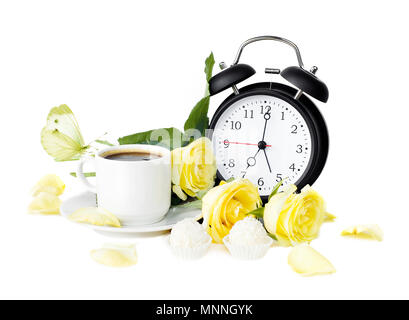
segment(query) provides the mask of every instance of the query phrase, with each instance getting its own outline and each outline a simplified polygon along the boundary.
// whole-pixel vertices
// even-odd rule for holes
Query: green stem
[[[96,173],[94,172],[85,172],[84,175],[86,177],[95,177],[96,175]],[[77,177],[77,174],[75,172],[71,172],[70,175],[74,177]]]

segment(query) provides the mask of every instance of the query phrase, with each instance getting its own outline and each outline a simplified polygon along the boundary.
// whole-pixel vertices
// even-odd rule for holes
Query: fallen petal
[[[48,214],[46,215],[55,214],[59,214],[60,210],[61,200],[54,194],[43,192],[41,192],[33,199],[28,208],[28,213],[37,214]]]
[[[365,225],[359,225],[348,228],[343,231],[342,231],[341,235],[344,236],[348,236],[360,239],[374,240],[381,241],[383,240],[383,232],[381,228],[377,225],[375,224],[369,224]]]
[[[61,195],[64,191],[65,189],[65,185],[64,183],[57,175],[53,174],[48,174],[41,178],[33,188],[31,192],[33,197],[38,196],[41,192],[45,192],[53,194],[57,196]]]
[[[102,248],[92,250],[90,254],[92,259],[98,263],[106,266],[115,267],[128,267],[137,264],[137,257],[136,250],[134,245],[105,244]]]
[[[309,276],[335,273],[336,271],[334,267],[328,260],[315,250],[309,246],[305,245],[300,245],[293,248],[289,254],[288,259],[288,263],[292,268],[296,272],[304,276]]]
[[[104,226],[121,227],[121,224],[118,218],[113,214],[107,210],[103,208],[91,207],[86,207],[77,210],[68,217],[72,221],[80,223],[86,223],[99,226]]]

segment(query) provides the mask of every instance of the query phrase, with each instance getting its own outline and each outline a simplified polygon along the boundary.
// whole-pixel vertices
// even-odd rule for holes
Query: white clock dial
[[[218,170],[224,179],[243,177],[253,182],[258,188],[261,196],[269,195],[276,183],[283,179],[283,185],[295,183],[300,180],[308,167],[312,153],[311,133],[305,120],[295,107],[280,98],[268,95],[253,95],[244,98],[230,105],[219,118],[215,126],[212,141],[216,156]]]

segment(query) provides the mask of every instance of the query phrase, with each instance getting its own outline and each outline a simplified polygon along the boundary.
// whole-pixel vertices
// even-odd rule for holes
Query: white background
[[[223,298],[227,299],[336,298],[409,298],[408,285],[409,256],[408,251],[408,109],[408,22],[406,1],[199,1],[0,1],[0,83],[1,129],[0,298]],[[325,117],[330,131],[331,149],[325,170],[314,186],[327,200],[329,211],[338,216],[337,223],[323,225],[320,238],[311,244],[337,267],[336,275],[302,279],[287,266],[288,249],[272,248],[264,259],[254,262],[235,261],[222,246],[214,246],[203,259],[193,262],[179,261],[172,256],[163,237],[123,239],[106,238],[86,228],[69,223],[61,217],[33,216],[26,213],[30,187],[46,173],[58,173],[67,184],[65,198],[83,190],[76,180],[67,175],[77,163],[56,164],[41,148],[40,131],[51,107],[66,103],[74,110],[87,142],[107,131],[115,137],[157,127],[174,126],[181,128],[190,110],[204,92],[203,61],[212,49],[217,61],[231,63],[240,43],[248,38],[265,34],[284,36],[298,44],[307,67],[318,65],[318,76],[327,83],[331,93],[328,104],[317,103]],[[259,73],[249,81],[274,79],[281,82],[279,76],[265,76],[264,67],[285,67],[296,63],[293,51],[282,45],[268,42],[253,45],[244,52],[242,61],[253,65]],[[89,251],[107,242],[136,242],[139,262],[135,267],[117,270],[98,265],[89,258]],[[344,227],[359,223],[378,223],[386,233],[382,243],[343,239],[338,235]],[[226,92],[211,100],[211,114],[228,93]]]

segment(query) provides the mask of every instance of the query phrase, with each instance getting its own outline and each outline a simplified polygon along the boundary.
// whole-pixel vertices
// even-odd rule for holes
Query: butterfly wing
[[[41,133],[41,142],[43,147],[45,151],[57,161],[63,161],[78,160],[82,154],[88,147],[82,145],[78,142],[66,135],[62,133],[57,129],[50,130],[48,127],[44,127]]]
[[[52,131],[57,130],[61,133],[67,136],[82,146],[85,144],[79,126],[75,117],[73,113],[67,105],[63,104],[59,106],[52,108],[49,113],[47,119],[47,123],[46,127]]]
[[[60,106],[52,108],[47,117],[47,123],[41,133],[41,143],[46,152],[57,161],[63,161],[78,160],[84,151],[88,148],[85,144],[76,119],[70,108],[66,105],[60,105]]]

